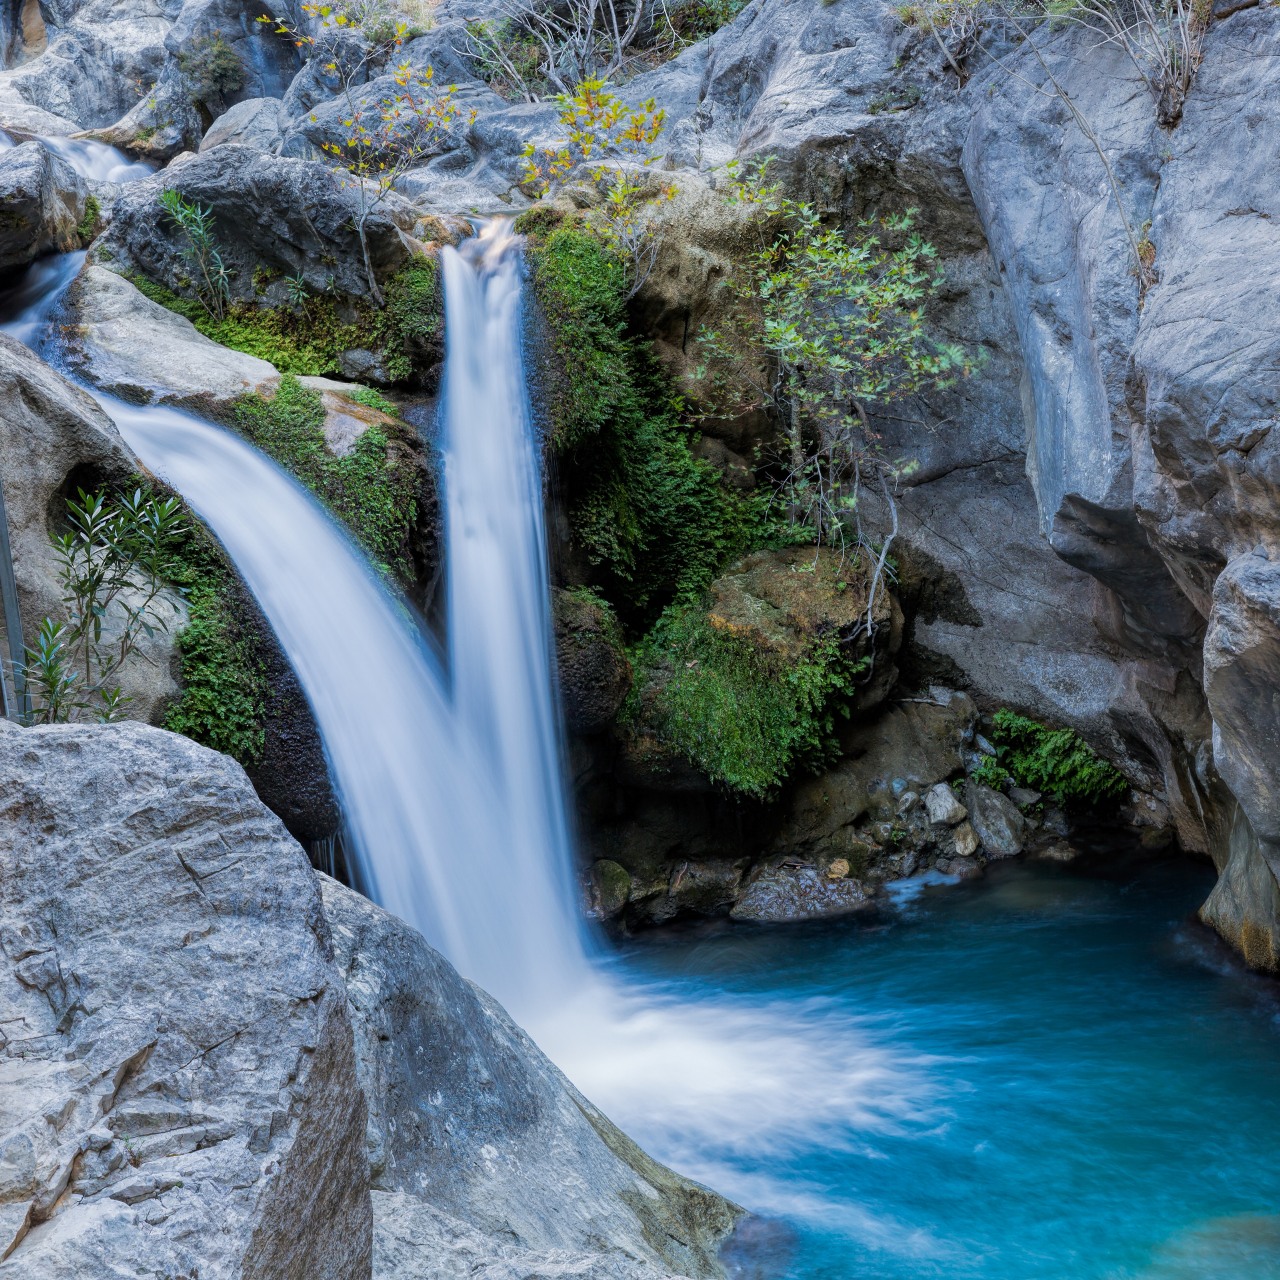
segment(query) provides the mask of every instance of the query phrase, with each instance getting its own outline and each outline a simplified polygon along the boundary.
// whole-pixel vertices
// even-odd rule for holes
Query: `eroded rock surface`
[[[87,192],[84,182],[69,164],[39,142],[28,142],[18,146],[0,150],[0,271],[26,264],[47,253],[69,251],[80,246],[79,226],[84,217]]]
[[[138,725],[20,729],[0,721],[0,896],[3,900],[4,1143],[9,1171],[0,1200],[5,1276],[35,1280],[122,1274],[124,1268],[182,1277],[307,1277],[353,1280],[370,1274],[372,1224],[364,1148],[365,1117],[341,977],[334,964],[314,876],[302,851],[260,802],[237,764],[176,735]]]

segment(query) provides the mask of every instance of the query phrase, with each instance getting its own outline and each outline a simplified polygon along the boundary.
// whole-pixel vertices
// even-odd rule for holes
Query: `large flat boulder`
[[[258,800],[239,765],[176,735],[134,724],[21,729],[0,721],[0,946],[0,1059],[5,1080],[0,1109],[5,1176],[0,1187],[0,1276],[35,1280],[130,1275],[356,1280],[370,1275],[371,1215],[364,1148],[365,1104],[357,1081],[350,1024],[313,873],[301,849]]]
[[[134,402],[171,403],[216,409],[245,394],[274,386],[279,380],[274,366],[264,360],[220,346],[199,332],[189,320],[144,296],[128,279],[102,266],[87,265],[70,288],[66,304],[74,325],[66,331],[65,352],[72,368],[82,378],[111,395]]]

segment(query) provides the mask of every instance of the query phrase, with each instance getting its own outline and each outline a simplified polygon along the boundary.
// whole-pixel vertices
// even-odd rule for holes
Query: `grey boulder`
[[[1023,850],[1027,821],[1012,801],[991,788],[971,780],[966,783],[965,798],[970,822],[988,857],[995,859],[1014,856]]]
[[[715,1193],[678,1176],[650,1159],[573,1088],[491,997],[463,979],[416,932],[349,889],[322,876],[322,894],[354,1029],[358,1077],[369,1102],[367,1145],[375,1224],[375,1275],[382,1280],[442,1280],[446,1277],[483,1275],[636,1277],[719,1275],[715,1250],[740,1213]]]
[[[937,783],[924,794],[925,809],[930,823],[953,826],[964,820],[968,813],[950,785],[946,783]]]
[[[0,1277],[28,1280],[139,1274],[215,1279],[305,1276],[310,1280],[352,1280],[370,1274],[371,1216],[364,1151],[365,1105],[356,1077],[351,1030],[313,874],[301,849],[259,801],[238,765],[185,739],[136,724],[21,729],[0,721],[0,904],[3,914],[0,1002],[6,1081],[1,1121],[6,1172],[0,1196]]]
[[[827,877],[811,865],[792,866],[785,864],[762,869],[749,884],[730,912],[732,919],[765,922],[788,922],[843,914],[866,904],[867,896],[861,884],[852,879]]]
[[[0,151],[0,270],[23,265],[45,254],[79,248],[80,240],[77,228],[84,216],[87,190],[84,182],[71,166],[41,143],[34,141]]]
[[[235,143],[255,151],[271,154],[279,152],[287,119],[283,104],[276,98],[255,98],[239,102],[213,122],[200,142],[199,151],[204,152],[227,143]]]

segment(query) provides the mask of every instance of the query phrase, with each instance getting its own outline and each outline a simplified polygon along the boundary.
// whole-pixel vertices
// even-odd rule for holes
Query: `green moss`
[[[707,586],[721,565],[760,540],[762,503],[754,496],[725,489],[716,468],[694,456],[694,437],[679,422],[680,407],[646,345],[627,333],[625,276],[619,263],[588,233],[562,226],[530,245],[534,288],[551,332],[554,357],[548,377],[549,447],[556,454],[573,537],[592,567],[601,589],[628,625],[642,629],[674,598],[691,599]]]
[[[1120,771],[1096,754],[1080,736],[1068,728],[1052,729],[1006,709],[1000,709],[993,718],[991,741],[997,752],[994,765],[1020,783],[1049,795],[1056,803],[1096,805],[1123,795],[1130,785]]]
[[[82,245],[86,245],[92,241],[97,232],[101,213],[100,203],[93,194],[87,196],[83,215],[76,229],[76,234]]]
[[[838,757],[837,728],[866,661],[850,662],[834,634],[810,637],[799,659],[764,646],[746,629],[718,624],[699,605],[677,605],[668,610],[631,655],[637,675],[636,688],[623,713],[635,728],[652,733],[726,788],[755,797],[767,797],[796,771],[816,771]]]
[[[375,389],[359,385],[352,385],[345,393],[349,399],[393,417],[399,417],[399,407],[387,397]]]
[[[284,375],[274,395],[268,398],[256,393],[239,400],[234,419],[243,433],[317,494],[383,568],[408,582],[414,573],[409,543],[417,520],[417,467],[409,448],[393,448],[393,441],[378,427],[367,428],[347,455],[335,458],[326,448],[323,431],[324,411],[320,393],[302,385],[294,375]]]
[[[385,305],[371,322],[375,349],[381,352],[390,378],[394,381],[407,381],[429,364],[438,359],[443,346],[444,320],[443,296],[437,259],[416,258],[393,277],[384,288]]]
[[[184,297],[136,273],[129,279],[148,298],[187,318],[200,332],[221,345],[268,361],[282,372],[303,376],[340,376],[342,354],[351,349],[373,350],[393,382],[413,382],[438,359],[443,330],[443,309],[436,260],[417,257],[388,282],[384,290],[386,305],[380,311],[365,303],[355,305],[353,317],[345,320],[336,299],[312,296],[300,307],[256,307],[237,302],[223,321],[216,320],[196,299]],[[273,277],[261,267],[254,272],[255,290],[264,290]]]

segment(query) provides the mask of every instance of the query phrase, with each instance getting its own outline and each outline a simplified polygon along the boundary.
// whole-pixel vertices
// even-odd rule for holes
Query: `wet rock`
[[[865,904],[867,897],[862,885],[853,880],[829,878],[810,865],[797,866],[782,864],[761,869],[748,884],[730,912],[732,919],[768,922],[788,922],[844,914]]]
[[[68,292],[66,306],[74,324],[65,344],[69,362],[76,374],[111,395],[137,403],[171,403],[212,412],[223,410],[239,396],[273,386],[279,380],[275,367],[264,360],[220,346],[197,331],[190,321],[149,299],[124,277],[101,266],[87,265]]]
[[[1041,799],[1041,793],[1030,789],[1017,786],[1010,786],[1007,790],[1008,798],[1023,811],[1038,803]]]
[[[657,1280],[671,1274],[693,1277],[721,1275],[715,1251],[741,1212],[716,1194],[656,1164],[581,1096],[491,998],[461,978],[419,935],[354,892],[321,876],[321,886],[338,968],[345,975],[359,1082],[369,1100],[366,1146],[375,1220],[375,1274],[382,1280],[426,1280],[493,1269],[492,1274],[531,1276],[591,1275],[607,1280]]]
[[[553,595],[553,617],[559,686],[567,726],[571,732],[585,734],[601,732],[612,723],[629,688],[632,673],[621,644],[621,635],[616,622],[605,606],[585,593],[557,589]]]
[[[851,868],[849,860],[845,858],[837,858],[828,864],[826,871],[827,879],[843,879],[849,876]]]
[[[62,159],[41,143],[34,141],[0,151],[0,271],[23,265],[45,254],[80,248],[79,225],[84,218],[87,192],[83,179]]]
[[[989,787],[970,780],[965,784],[965,798],[971,824],[988,857],[995,858],[1012,857],[1023,850],[1027,821],[1011,800]]]
[[[1219,878],[1209,897],[1200,909],[1199,916],[1233,946],[1251,966],[1263,970],[1280,971],[1280,880],[1242,806],[1236,806],[1228,835],[1225,854],[1219,862]]]
[[[1063,863],[1074,861],[1079,855],[1079,850],[1062,840],[1055,840],[1050,843],[1037,847],[1033,852],[1032,856],[1038,859],[1054,862]]]
[[[620,913],[626,905],[631,891],[631,875],[619,864],[607,859],[601,859],[592,864],[590,877],[594,895],[595,913],[600,919],[608,919]]]
[[[366,1124],[342,979],[334,964],[316,883],[303,852],[258,800],[238,764],[178,736],[136,724],[19,729],[0,720],[0,805],[7,818],[0,853],[6,980],[0,1002],[3,1025],[23,1028],[20,1055],[9,1055],[12,1101],[3,1120],[5,1150],[23,1153],[0,1192],[3,1274],[57,1280],[116,1274],[306,1276],[321,1280],[354,1280],[371,1275],[372,1220],[364,1142]]]
[[[946,783],[937,783],[925,793],[924,801],[928,818],[931,823],[953,826],[964,820],[968,813],[950,785]]]
[[[978,859],[972,856],[957,853],[956,856],[940,858],[936,865],[936,869],[944,874],[955,876],[961,880],[976,878],[983,874],[984,866]]]

